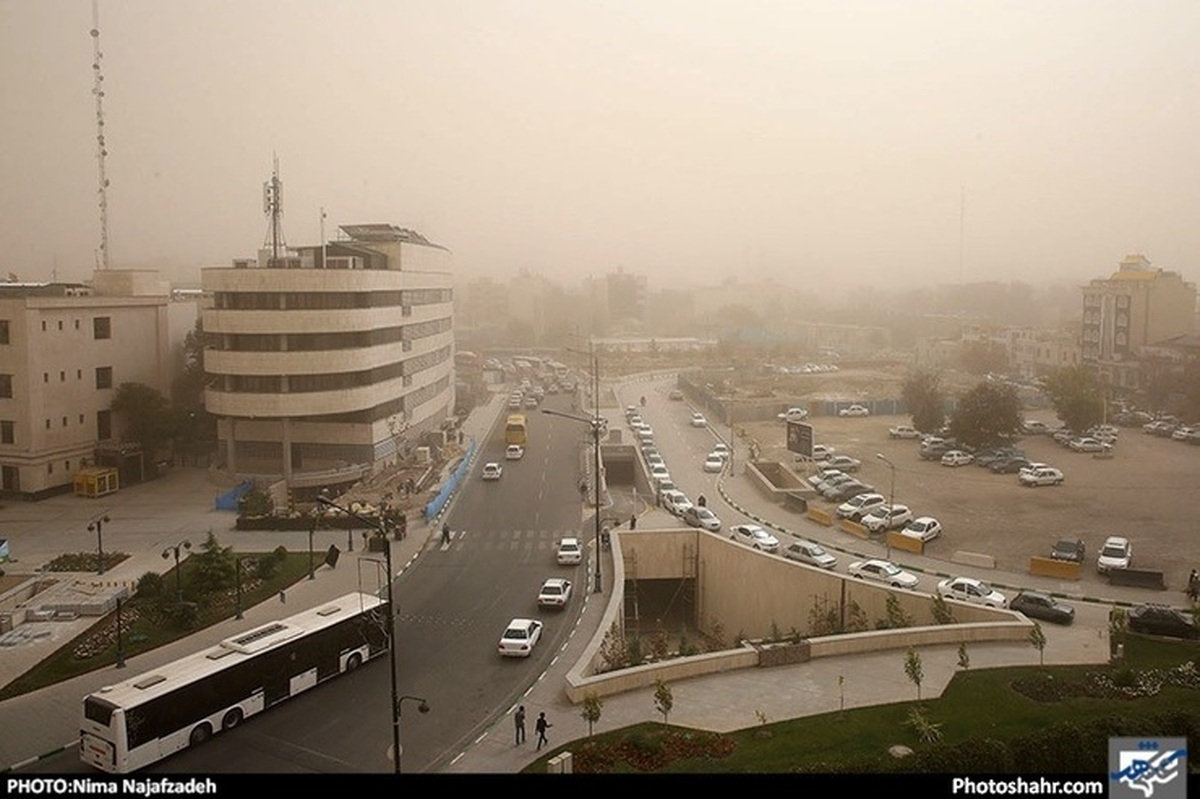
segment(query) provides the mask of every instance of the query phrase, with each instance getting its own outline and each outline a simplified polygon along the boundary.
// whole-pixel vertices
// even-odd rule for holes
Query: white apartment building
[[[205,355],[206,409],[218,418],[219,457],[230,473],[284,479],[290,488],[318,488],[353,481],[384,467],[427,432],[438,430],[455,409],[452,273],[449,251],[410,230],[386,224],[341,226],[342,237],[321,247],[301,248],[276,261],[265,251],[257,262],[235,261],[235,267],[203,269],[202,284],[213,305],[202,313],[204,329],[218,341]],[[290,268],[269,268],[274,261]]]
[[[91,283],[0,283],[0,489],[6,495],[35,499],[70,490],[77,470],[94,464],[98,445],[120,442],[121,423],[109,409],[117,387],[124,382],[143,383],[169,396],[170,386],[181,365],[182,341],[197,319],[195,302],[171,303],[167,284],[159,280],[156,272],[139,270],[105,270],[95,272]]]

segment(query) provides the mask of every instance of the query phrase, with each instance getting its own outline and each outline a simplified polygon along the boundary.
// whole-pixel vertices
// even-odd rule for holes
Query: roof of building
[[[414,244],[446,250],[447,248],[432,242],[420,233],[413,230],[385,223],[340,225],[340,230],[354,241],[363,242],[398,242]]]

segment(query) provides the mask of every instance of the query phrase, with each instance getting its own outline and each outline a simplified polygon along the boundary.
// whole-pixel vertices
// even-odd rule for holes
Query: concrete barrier
[[[1130,569],[1113,569],[1108,573],[1111,585],[1130,586],[1162,590],[1166,589],[1163,573],[1158,571]]]
[[[896,531],[889,531],[887,534],[887,544],[891,549],[903,551],[916,554],[923,554],[924,542],[919,539],[903,535]]]
[[[842,519],[839,525],[840,529],[845,532],[855,536],[861,539],[866,540],[870,538],[869,532],[859,523],[849,519]]]
[[[1030,558],[1028,571],[1030,575],[1076,580],[1081,580],[1082,564],[1077,562],[1060,560],[1044,557],[1034,556]]]
[[[817,523],[830,527],[833,523],[833,518],[831,513],[817,508],[809,507],[806,514],[809,519]]]

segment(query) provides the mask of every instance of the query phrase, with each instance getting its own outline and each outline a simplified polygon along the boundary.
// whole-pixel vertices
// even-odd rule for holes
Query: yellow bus
[[[512,414],[508,416],[506,426],[506,444],[510,445],[514,444],[524,446],[527,441],[527,428],[525,415],[521,414]]]

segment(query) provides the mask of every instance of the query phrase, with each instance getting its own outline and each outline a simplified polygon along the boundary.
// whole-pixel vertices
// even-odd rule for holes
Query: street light
[[[895,483],[895,466],[890,460],[881,453],[877,453],[876,458],[884,462],[889,467],[891,474],[891,478],[889,502],[889,518],[894,511]],[[887,559],[890,560],[890,541],[886,527],[884,531],[885,544],[887,551]]]
[[[426,700],[415,696],[405,695],[396,700],[397,737],[399,733],[399,727],[401,715],[401,706],[403,701],[408,700],[419,702],[417,710],[422,714],[430,712],[430,707]],[[401,760],[400,751],[397,747],[395,762],[395,767],[396,773],[401,773]]]
[[[182,593],[180,564],[181,550],[190,550],[192,545],[189,541],[185,539],[177,544],[166,548],[162,553],[162,559],[168,559],[173,554],[176,574],[177,592],[177,602],[182,602]]]
[[[317,496],[317,505],[338,510],[371,526],[376,526],[382,537],[387,575],[387,633],[390,669],[391,710],[392,720],[394,763],[394,772],[400,774],[400,701],[397,683],[394,621],[393,580],[391,545],[387,538],[386,523],[386,504],[381,504],[378,519],[369,519],[337,504],[323,493]]]
[[[97,535],[98,565],[98,575],[103,575],[105,570],[102,543],[102,533],[103,525],[111,520],[107,513],[94,519],[87,527],[88,532],[95,531]]]
[[[542,413],[570,419],[590,425],[592,432],[594,450],[593,477],[594,487],[595,553],[595,583],[594,592],[599,593],[603,592],[600,556],[601,548],[601,540],[600,473],[600,440],[603,421],[598,413],[590,419],[588,418],[543,408]]]
[[[235,619],[240,620],[244,619],[242,600],[242,557],[235,557],[235,578],[236,590]]]
[[[313,519],[309,529],[308,540],[308,580],[315,580],[314,567],[314,536],[316,528],[323,515],[324,509],[324,504],[320,501],[326,490],[322,489],[315,510],[314,508]]]

